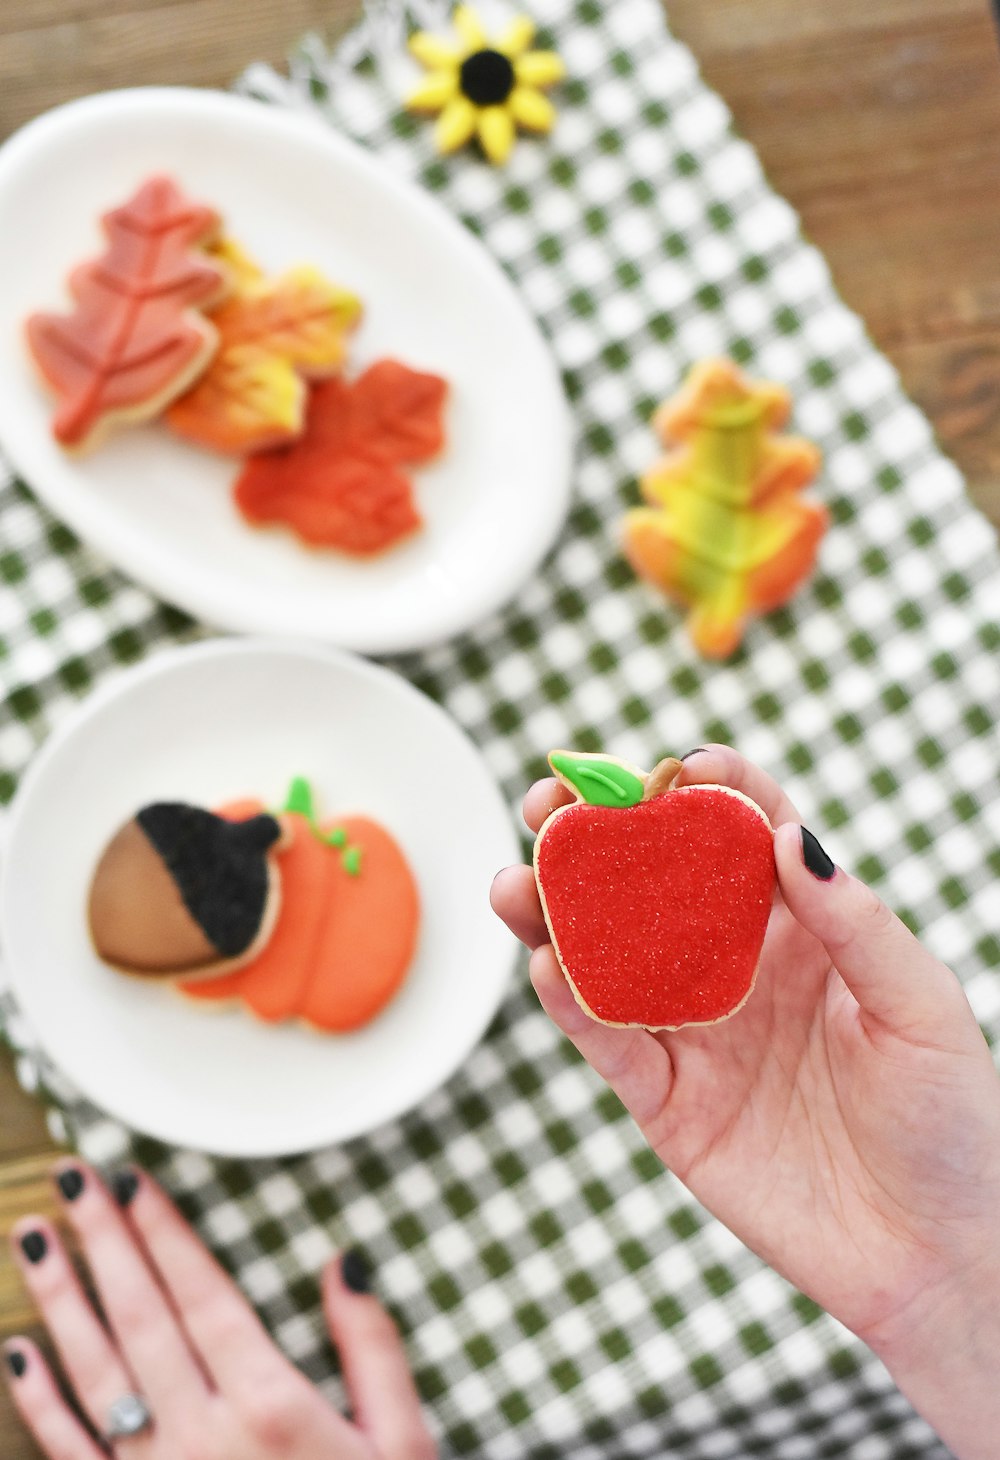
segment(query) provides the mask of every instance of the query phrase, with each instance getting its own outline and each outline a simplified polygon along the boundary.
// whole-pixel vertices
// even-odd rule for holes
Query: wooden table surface
[[[1000,526],[1000,63],[989,0],[666,0],[673,29],[695,51],[707,78],[731,105],[739,129],[756,145],[773,184],[801,213],[807,233],[825,253],[844,298],[865,318],[875,340],[897,367],[907,390],[929,415],[943,444],[966,474],[972,495]],[[350,0],[5,0],[0,8],[0,138],[50,105],[100,89],[147,83],[225,85],[253,58],[280,60],[289,41],[310,27],[334,34],[354,15]],[[28,1210],[51,1210],[45,1173],[53,1149],[38,1107],[17,1088],[10,1059],[0,1054],[0,1234]],[[0,1337],[34,1329],[29,1307],[5,1248],[0,1255]],[[39,1453],[17,1427],[0,1385],[0,1435],[4,1460],[27,1460]]]

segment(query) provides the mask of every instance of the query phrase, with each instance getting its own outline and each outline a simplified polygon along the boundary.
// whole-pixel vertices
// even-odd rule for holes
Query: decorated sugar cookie
[[[673,449],[643,476],[640,490],[649,505],[626,512],[623,527],[624,551],[636,572],[689,609],[688,628],[696,648],[709,658],[725,658],[739,648],[748,619],[784,604],[811,573],[828,520],[826,509],[799,496],[819,471],[820,452],[806,440],[777,434],[790,414],[790,394],[780,385],[752,382],[729,360],[712,360],[695,366],[679,394],[662,405],[653,424],[663,443]]]
[[[59,401],[52,431],[61,446],[79,452],[94,446],[115,427],[154,418],[202,373],[217,348],[217,331],[200,312],[221,299],[229,287],[225,265],[208,257],[204,248],[219,232],[220,218],[212,209],[186,199],[171,178],[158,176],[148,179],[124,205],[105,214],[102,221],[108,244],[102,256],[75,268],[68,283],[75,304],[71,314],[34,313],[26,321],[26,340],[35,362]]]
[[[357,297],[333,284],[316,268],[300,265],[272,279],[266,278],[235,240],[225,239],[212,252],[229,267],[235,290],[209,317],[220,338],[216,355],[194,386],[173,402],[166,415],[167,424],[178,434],[208,449],[246,455],[292,442],[304,431],[309,382],[336,374],[344,363],[348,337],[361,319],[361,305]]]
[[[535,843],[534,866],[541,903],[556,955],[578,1002],[587,1014],[602,1024],[676,1030],[689,1025],[712,1025],[737,1012],[752,992],[776,883],[772,830],[764,811],[741,792],[717,785],[674,786],[680,761],[664,760],[648,775],[610,756],[554,750],[548,758],[553,771],[578,799],[553,813],[543,825]]]
[[[451,17],[459,38],[454,44],[424,31],[410,38],[410,51],[430,73],[405,99],[409,110],[438,114],[434,140],[441,153],[451,153],[477,137],[487,158],[497,165],[506,162],[514,146],[517,126],[540,134],[550,131],[556,119],[555,108],[542,91],[564,77],[565,66],[556,52],[531,49],[536,27],[526,15],[514,18],[500,35],[490,40],[473,6],[460,3]]]
[[[103,960],[125,972],[144,977],[206,977],[253,958],[266,943],[278,916],[281,883],[275,857],[284,833],[278,819],[263,813],[236,824],[197,806],[163,801],[146,806],[116,833],[99,860],[89,891],[88,920],[94,947]]]
[[[245,520],[255,526],[283,524],[309,545],[334,548],[357,557],[368,557],[386,550],[419,530],[423,522],[407,467],[432,460],[445,444],[443,416],[449,385],[438,375],[416,371],[395,360],[378,360],[353,382],[334,377],[312,387],[303,436],[289,448],[259,453],[247,462],[234,486],[234,502]]]
[[[413,959],[419,926],[419,898],[414,877],[402,850],[384,827],[365,817],[353,816],[319,824],[308,784],[301,779],[294,782],[281,820],[289,826],[290,844],[281,856],[283,898],[281,913],[268,944],[254,960],[228,976],[179,985],[185,994],[202,1001],[238,1001],[266,1023],[297,1019],[325,1032],[346,1032],[369,1022],[397,993]],[[253,818],[260,808],[253,802],[228,808],[228,816]]]

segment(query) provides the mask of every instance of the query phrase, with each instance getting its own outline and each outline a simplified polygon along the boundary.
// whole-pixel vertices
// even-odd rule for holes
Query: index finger
[[[524,798],[522,812],[524,820],[529,829],[537,834],[545,820],[556,810],[563,806],[571,803],[575,798],[570,790],[554,776],[535,782],[529,789]]]
[[[743,793],[756,803],[765,813],[774,828],[789,822],[801,823],[801,817],[795,806],[774,779],[731,747],[719,744],[712,744],[691,753],[683,759],[675,784],[679,786],[701,784],[723,785]]]

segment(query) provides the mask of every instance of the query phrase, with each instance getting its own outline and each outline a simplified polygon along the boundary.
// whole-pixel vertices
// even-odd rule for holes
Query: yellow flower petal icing
[[[513,119],[523,127],[543,133],[550,130],[556,119],[556,111],[551,101],[535,89],[523,85],[515,88],[509,97],[508,104]]]
[[[485,31],[477,13],[471,5],[461,4],[454,11],[453,22],[463,43],[466,54],[486,47],[488,43]]]
[[[461,59],[457,48],[438,37],[426,32],[418,32],[411,36],[408,44],[410,52],[428,69],[457,69]]]
[[[441,71],[432,73],[409,94],[406,100],[406,106],[414,110],[436,112],[440,110],[458,94],[457,71]]]
[[[555,52],[547,51],[532,51],[518,57],[514,63],[515,75],[520,83],[533,86],[548,86],[564,79],[566,72],[565,64]]]
[[[533,40],[536,32],[536,26],[528,16],[517,16],[510,22],[495,42],[495,48],[513,60],[527,51]]]
[[[440,151],[444,153],[454,151],[470,140],[476,130],[477,110],[464,96],[456,95],[445,107],[438,120],[435,131],[435,142]]]
[[[486,155],[492,162],[501,163],[506,161],[514,144],[515,136],[514,122],[508,106],[494,106],[479,109],[477,124],[478,134]]]

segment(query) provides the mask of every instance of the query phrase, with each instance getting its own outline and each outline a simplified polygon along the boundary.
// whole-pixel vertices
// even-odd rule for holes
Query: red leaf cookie
[[[559,962],[581,1007],[597,1022],[664,1030],[717,1022],[738,1011],[752,990],[776,884],[772,832],[764,811],[740,792],[716,785],[671,786],[680,762],[664,762],[648,776],[608,756],[553,752],[549,758],[554,772],[579,798],[554,813],[543,825],[535,844],[535,873],[544,914]]]
[[[76,305],[70,315],[35,313],[26,322],[27,343],[41,372],[60,400],[52,431],[62,446],[82,450],[95,444],[113,425],[153,418],[203,371],[216,348],[217,332],[193,306],[208,307],[227,290],[227,273],[202,250],[218,231],[220,221],[215,211],[186,199],[169,177],[152,177],[123,206],[105,214],[102,221],[108,241],[104,255],[75,269],[68,283]]]
[[[419,528],[422,523],[409,478],[399,469],[402,465],[427,461],[441,450],[444,443],[442,416],[448,384],[438,376],[413,370],[393,360],[377,361],[352,384],[335,377],[313,386],[303,436],[289,447],[263,452],[249,460],[235,483],[235,503],[246,520],[254,524],[284,523],[307,542],[365,556],[380,552]]]

